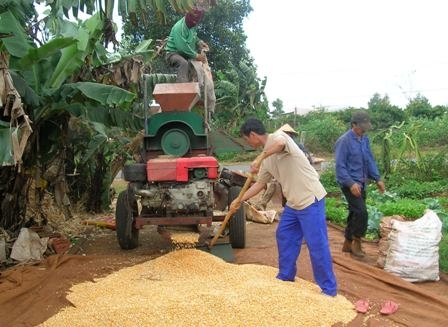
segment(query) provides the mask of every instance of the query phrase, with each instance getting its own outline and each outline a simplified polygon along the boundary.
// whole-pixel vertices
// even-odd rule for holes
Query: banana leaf
[[[12,149],[11,134],[15,129],[11,129],[9,123],[4,122],[0,120],[0,165],[3,166],[9,166],[14,165],[14,162],[12,154]]]
[[[90,82],[77,82],[79,83],[66,84],[64,88],[69,88],[78,90],[83,93],[83,95],[93,100],[98,102],[103,105],[111,106],[113,105],[117,106],[129,104],[133,101],[136,96],[135,94],[115,86],[96,83]]]
[[[0,34],[10,35],[10,36],[1,38],[0,41],[4,45],[6,49],[11,55],[19,58],[25,56],[28,51],[31,47],[31,43],[27,35],[17,19],[13,15],[10,11],[6,11],[0,15]]]
[[[33,48],[29,49],[28,53],[23,57],[21,59],[18,63],[20,68],[26,68],[35,64],[42,60],[55,54],[60,52],[64,48],[76,44],[77,40],[73,38],[69,37],[70,38],[60,38],[54,39],[45,44],[38,48]]]

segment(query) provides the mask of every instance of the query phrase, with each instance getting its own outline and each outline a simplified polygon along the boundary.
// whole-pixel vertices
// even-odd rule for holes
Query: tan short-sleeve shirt
[[[258,182],[267,183],[274,177],[281,185],[283,194],[287,201],[287,205],[292,208],[300,210],[305,208],[314,203],[316,199],[320,200],[325,197],[326,191],[319,180],[319,175],[309,162],[302,150],[298,146],[293,139],[283,132],[279,131],[269,135],[264,149],[269,148],[272,143],[278,138],[284,138],[286,142],[283,152],[274,154],[264,159],[261,165],[258,177]]]

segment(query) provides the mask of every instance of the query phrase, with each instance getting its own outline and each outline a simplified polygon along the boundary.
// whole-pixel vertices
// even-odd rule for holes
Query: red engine
[[[183,158],[161,158],[151,159],[147,161],[147,180],[150,182],[172,181],[181,182],[187,182],[191,180],[205,178],[215,180],[218,176],[218,170],[219,166],[216,158],[209,156],[197,156],[199,157]]]

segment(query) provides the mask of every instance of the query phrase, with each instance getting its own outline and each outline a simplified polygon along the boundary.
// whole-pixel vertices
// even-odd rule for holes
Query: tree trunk
[[[23,174],[18,172],[16,167],[0,167],[0,196],[1,200],[0,211],[0,227],[13,234],[17,233],[25,223],[26,208],[29,177]]]

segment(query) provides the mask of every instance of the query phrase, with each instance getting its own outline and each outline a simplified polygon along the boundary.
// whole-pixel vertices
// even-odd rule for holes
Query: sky
[[[375,93],[389,96],[391,104],[405,108],[410,99],[419,94],[427,98],[432,105],[448,105],[448,20],[446,16],[448,9],[448,1],[444,0],[295,0],[251,0],[252,11],[244,23],[244,29],[248,38],[246,44],[256,64],[259,78],[267,77],[266,94],[272,110],[272,102],[277,98],[283,101],[283,111],[290,112],[297,108],[297,114],[303,114],[317,106],[335,110],[351,106],[367,108],[368,102]]]

